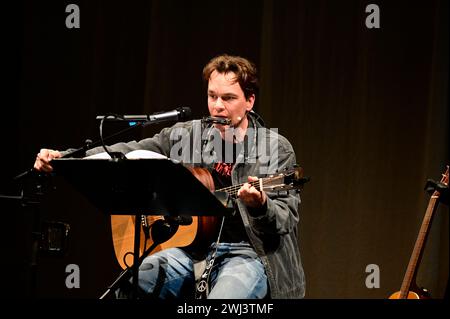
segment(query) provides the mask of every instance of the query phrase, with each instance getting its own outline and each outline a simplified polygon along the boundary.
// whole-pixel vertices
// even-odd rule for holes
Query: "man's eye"
[[[235,98],[231,96],[224,96],[222,99],[225,101],[229,101]]]
[[[218,98],[214,95],[209,94],[209,96],[208,94],[209,98],[214,99]]]

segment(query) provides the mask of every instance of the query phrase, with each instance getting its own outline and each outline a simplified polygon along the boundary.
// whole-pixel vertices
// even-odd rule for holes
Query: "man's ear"
[[[251,111],[254,105],[255,99],[255,94],[252,94],[247,100],[246,112],[247,112]]]

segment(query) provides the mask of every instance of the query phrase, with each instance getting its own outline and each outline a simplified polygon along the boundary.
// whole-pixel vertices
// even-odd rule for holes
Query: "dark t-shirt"
[[[222,160],[215,164],[212,173],[213,180],[215,185],[215,189],[218,190],[232,185],[231,172],[234,164],[242,146],[241,144],[232,144],[224,141],[222,149]],[[240,213],[237,210],[234,215],[225,218],[224,225],[220,241],[229,243],[245,241],[249,241]],[[232,157],[230,153],[232,149],[233,151]],[[224,153],[227,149],[228,154]]]

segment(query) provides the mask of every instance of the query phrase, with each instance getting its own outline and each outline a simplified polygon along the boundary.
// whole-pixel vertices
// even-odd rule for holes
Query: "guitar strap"
[[[206,261],[206,265],[204,270],[201,276],[197,280],[197,276],[195,276],[196,284],[195,299],[207,299],[209,292],[209,280],[211,271],[214,264],[215,259],[224,223],[225,216],[223,216],[218,236],[214,250]],[[244,163],[246,163],[248,159],[248,138],[247,133],[244,137]],[[249,117],[253,127],[257,129],[255,121],[252,117]],[[203,152],[203,148],[204,144],[202,142],[201,155]],[[228,197],[227,207],[231,198],[232,197]],[[256,132],[254,140],[256,146]],[[203,163],[203,157],[202,159],[202,165]],[[207,143],[207,140],[204,142]],[[194,271],[195,273],[195,266]]]
[[[206,265],[205,269],[199,279],[196,283],[195,299],[206,299],[209,293],[209,280],[212,267],[213,267],[217,251],[220,240],[222,230],[224,224],[225,216],[223,216],[218,236],[216,241],[214,250],[206,261]]]

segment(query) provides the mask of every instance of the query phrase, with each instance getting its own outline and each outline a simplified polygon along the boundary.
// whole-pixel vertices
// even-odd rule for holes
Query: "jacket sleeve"
[[[241,203],[240,208],[246,210],[249,220],[250,226],[254,232],[261,234],[261,233],[270,234],[279,234],[281,235],[289,233],[296,229],[299,221],[299,213],[298,208],[300,201],[300,197],[296,191],[293,190],[288,192],[282,192],[279,194],[276,192],[267,192],[268,196],[266,206],[261,210],[257,211],[253,210],[249,210],[246,206]],[[286,168],[292,168],[296,163],[296,157],[291,145],[286,141],[278,154],[278,162],[279,172]]]

